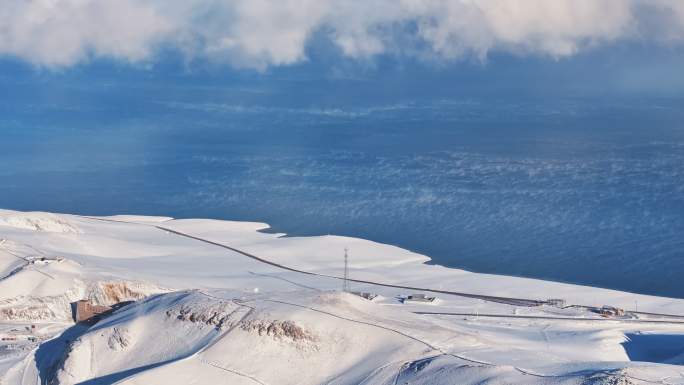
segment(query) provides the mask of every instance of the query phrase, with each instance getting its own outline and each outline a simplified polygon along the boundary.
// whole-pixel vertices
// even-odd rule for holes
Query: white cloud
[[[684,1],[676,0],[341,0],[0,0],[0,54],[17,57],[40,66],[53,67],[67,66],[96,57],[107,57],[134,63],[152,61],[161,48],[177,49],[191,59],[225,62],[235,66],[261,69],[274,65],[288,65],[306,60],[307,44],[315,34],[323,34],[348,57],[365,58],[384,53],[396,55],[417,55],[447,60],[473,56],[482,59],[493,51],[561,57],[571,55],[585,48],[622,40],[645,40],[658,43],[679,44],[684,40]]]
[[[166,40],[174,27],[170,21],[160,16],[157,9],[151,5],[132,0],[100,1],[76,0],[0,0],[0,53],[16,56],[37,64],[47,66],[65,66],[87,59],[91,56],[106,56],[136,62],[149,59],[154,52],[156,44]]]

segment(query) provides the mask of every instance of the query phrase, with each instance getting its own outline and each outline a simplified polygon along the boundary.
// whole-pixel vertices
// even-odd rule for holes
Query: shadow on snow
[[[624,334],[628,340],[622,343],[626,353],[631,361],[636,361],[660,363],[680,364],[684,363],[684,335],[674,334],[655,334],[633,333]]]

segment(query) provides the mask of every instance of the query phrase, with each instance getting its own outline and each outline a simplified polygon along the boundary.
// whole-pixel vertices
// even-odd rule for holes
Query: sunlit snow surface
[[[2,118],[4,143],[13,143],[2,155],[0,206],[6,208],[99,214],[130,213],[263,221],[288,234],[344,234],[394,244],[429,255],[435,263],[478,271],[560,280],[669,296],[684,297],[684,286],[679,278],[684,271],[684,115],[679,101],[568,102],[463,100],[417,101],[368,107],[334,107],[251,104],[237,100],[191,100],[153,93],[140,100],[116,100],[111,106],[85,100],[75,104],[5,104],[3,109],[12,113]]]
[[[430,258],[393,246],[355,238],[335,236],[291,237],[258,231],[268,227],[262,223],[122,215],[98,218],[49,213],[0,210],[0,351],[0,382],[13,385],[58,382],[62,384],[178,384],[182,383],[315,385],[320,384],[545,384],[683,384],[684,338],[682,327],[684,300],[522,278],[476,273],[424,264]],[[71,303],[84,298],[101,305],[116,305],[120,308],[97,323],[71,323]],[[377,294],[372,301],[339,290],[343,248],[354,250],[349,269],[352,290]],[[624,308],[625,314],[603,317],[597,314],[597,304]],[[402,300],[410,293],[430,291],[438,298],[428,302]],[[569,306],[561,308],[533,300],[563,298]]]

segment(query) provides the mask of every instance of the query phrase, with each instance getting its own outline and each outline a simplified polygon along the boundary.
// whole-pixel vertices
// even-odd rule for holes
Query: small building
[[[431,297],[426,295],[422,293],[418,293],[416,294],[412,294],[403,299],[404,304],[405,303],[413,302],[422,303],[431,303],[435,301],[436,297]]]
[[[30,264],[42,265],[45,265],[56,262],[63,262],[65,258],[61,257],[55,257],[35,256],[26,257]]]
[[[377,294],[368,292],[350,292],[353,294],[368,300],[371,301],[377,297]]]
[[[565,307],[566,301],[563,299],[559,299],[553,298],[551,299],[547,299],[546,304],[550,306],[555,306],[553,307],[561,308]]]
[[[599,309],[598,308],[598,312],[601,316],[608,317],[619,316],[623,316],[625,315],[625,311],[623,309],[616,307],[604,305],[604,306]]]
[[[113,310],[111,307],[92,304],[89,300],[79,300],[73,304],[74,306],[74,322],[92,322],[97,320],[103,315],[108,313]]]

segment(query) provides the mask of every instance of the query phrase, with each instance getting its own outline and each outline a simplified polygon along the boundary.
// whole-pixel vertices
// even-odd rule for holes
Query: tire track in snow
[[[220,366],[212,362],[204,360],[205,359],[200,359],[201,362],[205,364],[222,370],[242,377],[245,378],[252,380],[252,381],[261,385],[267,385],[267,384],[252,376],[242,373],[238,371]]]

